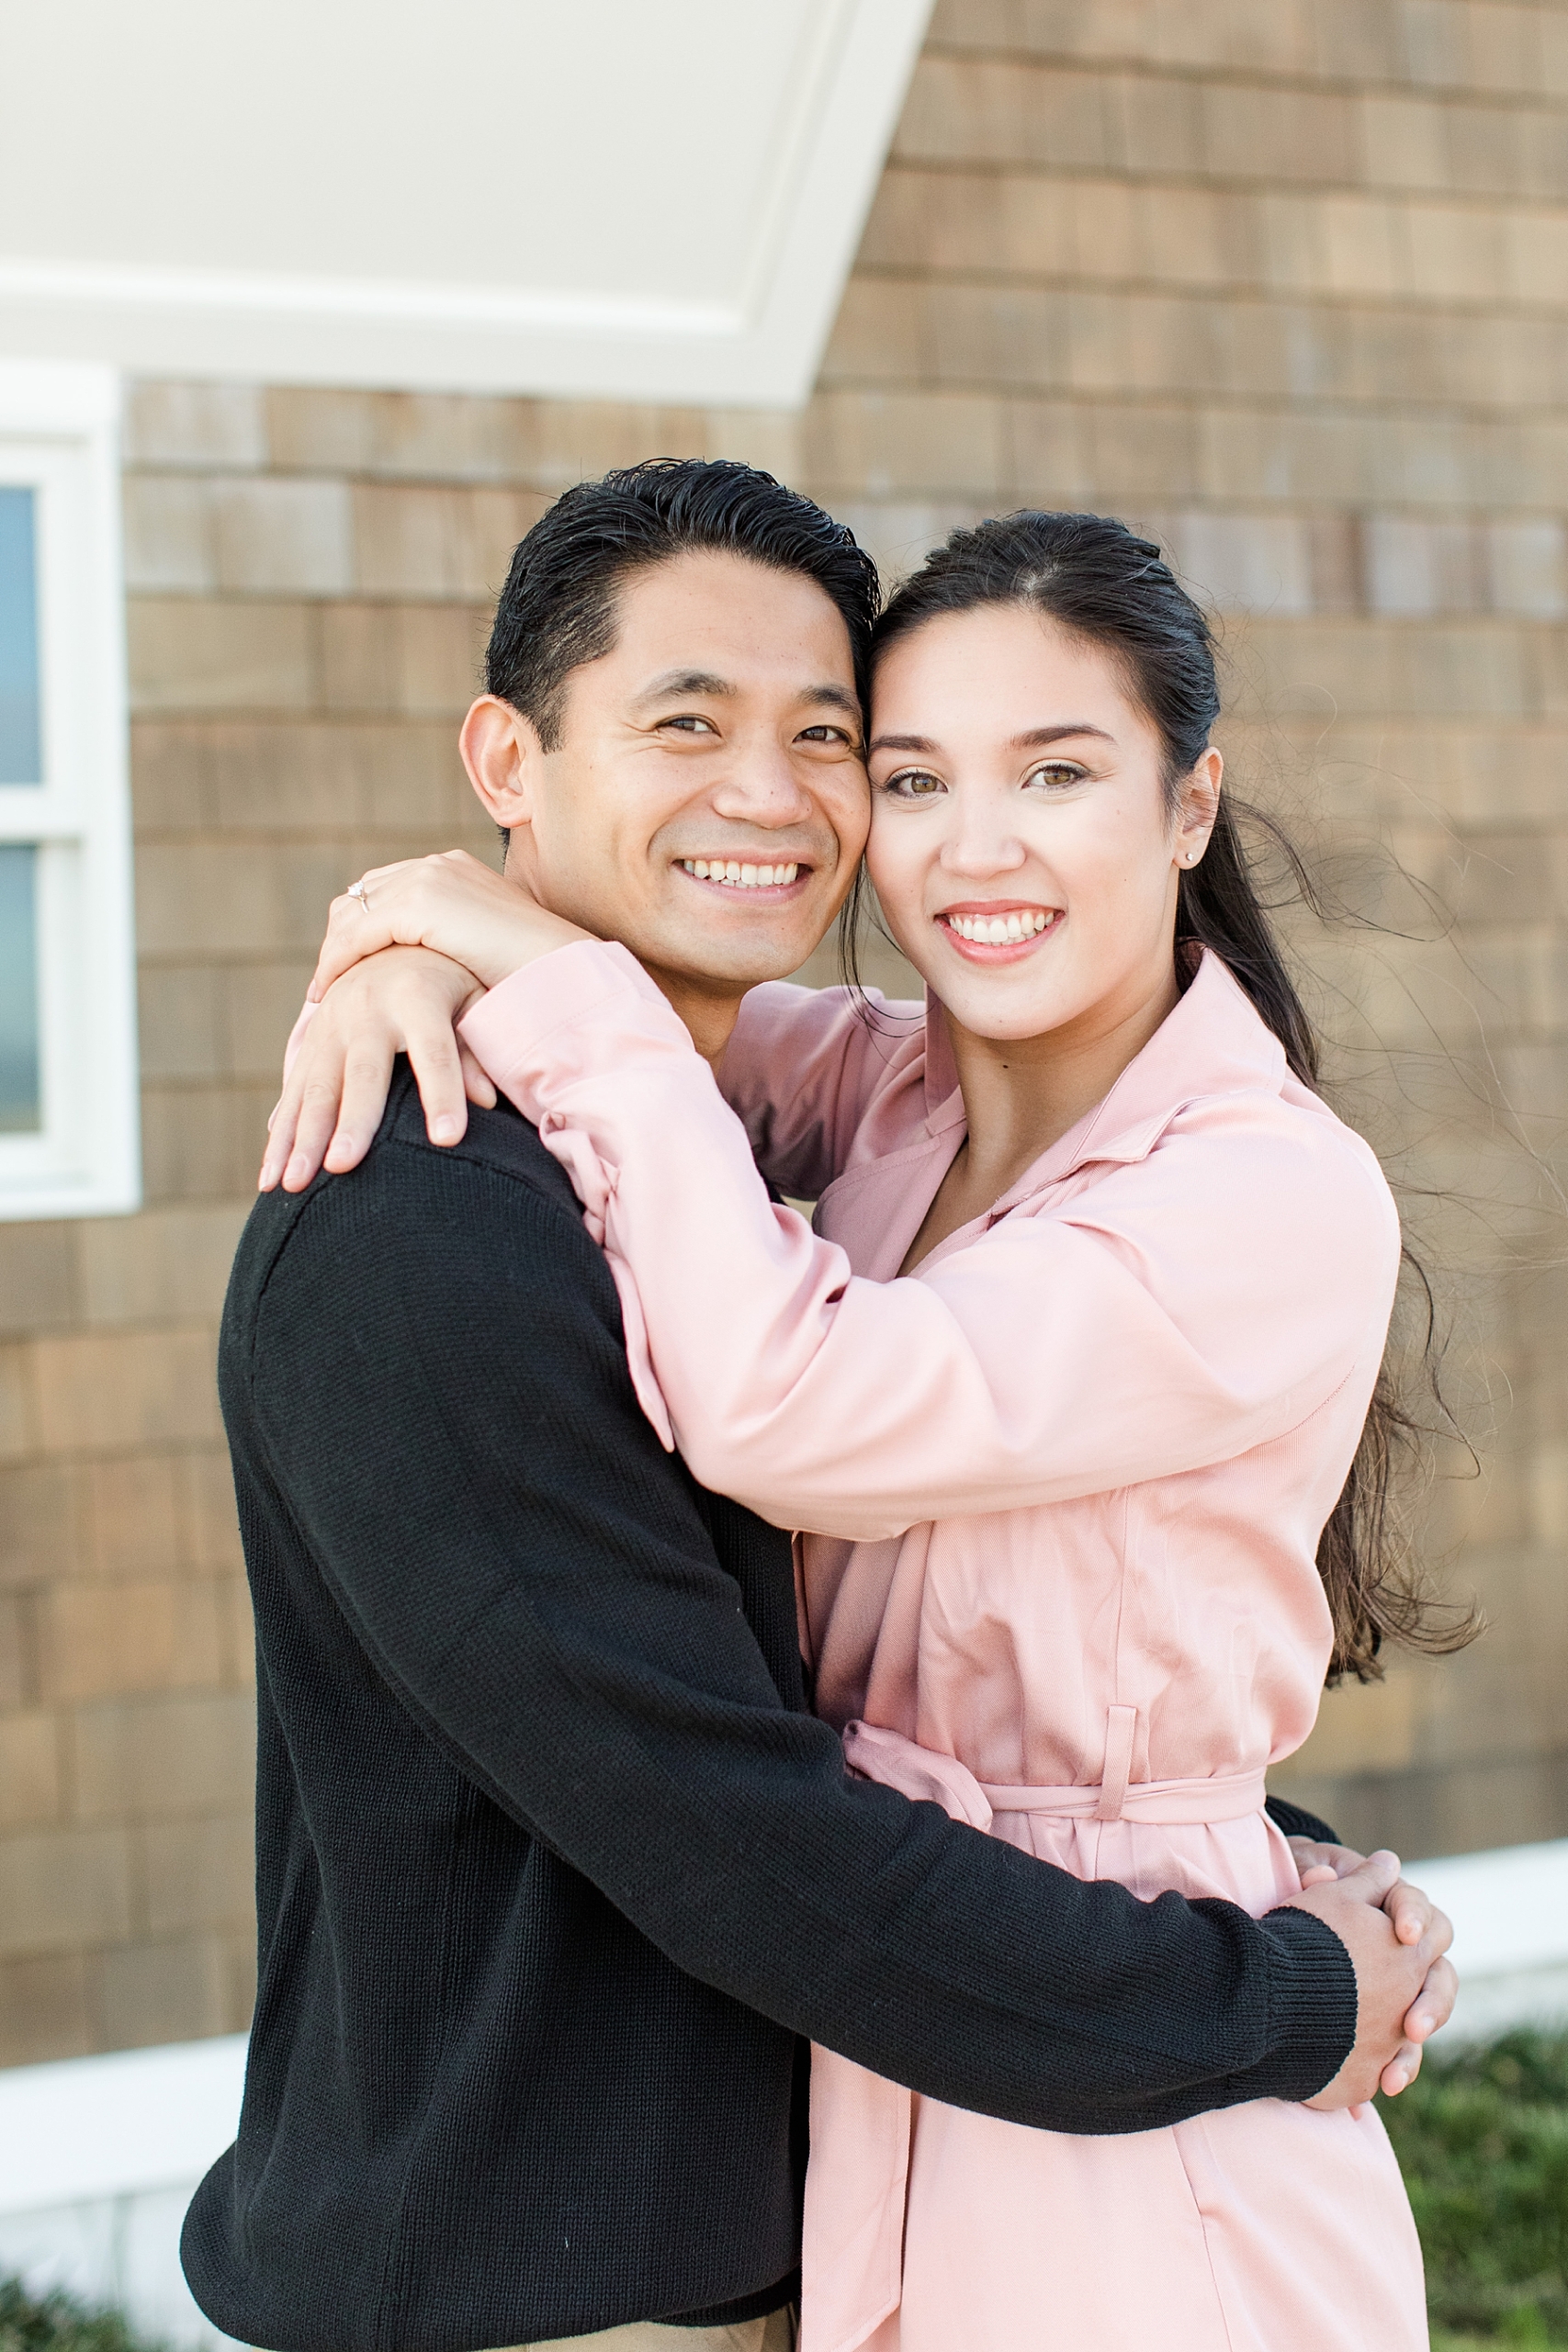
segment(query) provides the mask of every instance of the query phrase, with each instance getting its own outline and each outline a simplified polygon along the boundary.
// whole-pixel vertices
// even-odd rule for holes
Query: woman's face
[[[1162,741],[1111,658],[1032,610],[1010,604],[933,619],[895,643],[875,673],[870,760],[874,810],[866,860],[888,925],[904,952],[962,1027],[981,1037],[1011,1041],[1076,1025],[1091,1035],[1133,1016],[1171,985],[1179,872],[1201,854],[1217,806],[1221,756],[1211,750],[1182,786],[1181,806],[1172,818],[1162,784]]]

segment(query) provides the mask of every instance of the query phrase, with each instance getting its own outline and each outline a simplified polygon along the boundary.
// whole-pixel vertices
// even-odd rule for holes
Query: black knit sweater
[[[1335,2073],[1355,2036],[1355,1980],[1338,1939],[1300,1910],[1254,1922],[1235,1906],[1084,1883],[844,1770],[837,1736],[805,1710],[786,1538],[703,1490],[660,1447],[629,1386],[615,1287],[561,1171],[514,1114],[477,1114],[457,1151],[433,1150],[401,1068],[379,1138],[359,1171],[257,1203],[237,1256],[222,1331],[220,1378],[257,1623],[259,1990],[239,2141],[207,2177],[186,2220],[183,2257],[197,2301],[228,2335],[286,2352],[472,2352],[651,2318],[745,2317],[789,2293],[799,2247],[798,2040],[809,2036],[938,2098],[1074,2133],[1136,2131],[1260,2095],[1301,2099]]]

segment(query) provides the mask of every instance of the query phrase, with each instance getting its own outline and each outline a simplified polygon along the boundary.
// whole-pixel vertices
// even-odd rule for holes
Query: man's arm
[[[1254,2097],[1306,2098],[1334,2075],[1357,2034],[1356,1979],[1342,1943],[1320,1920],[1294,1908],[1258,1923],[1224,1902],[1138,1901],[1116,1883],[1087,1884],[844,1771],[837,1737],[814,1719],[784,1713],[691,1497],[635,1404],[609,1272],[573,1215],[511,1174],[388,1136],[354,1179],[323,1181],[272,1269],[248,1374],[257,1427],[333,1589],[378,1668],[428,1730],[502,1806],[585,1874],[677,1964],[788,2026],[929,2095],[1037,2126],[1082,2132],[1136,2131]]]

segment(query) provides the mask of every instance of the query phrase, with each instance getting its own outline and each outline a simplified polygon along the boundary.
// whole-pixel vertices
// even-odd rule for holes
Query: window
[[[134,992],[115,377],[103,369],[0,362],[0,1219],[128,1211],[139,1203]]]

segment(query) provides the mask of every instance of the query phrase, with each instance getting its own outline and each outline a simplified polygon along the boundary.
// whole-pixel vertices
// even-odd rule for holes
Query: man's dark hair
[[[517,546],[499,603],[486,657],[486,687],[531,719],[546,751],[558,747],[567,679],[573,670],[609,652],[615,640],[617,591],[631,574],[689,551],[712,549],[738,554],[776,571],[814,580],[838,609],[848,630],[863,709],[867,700],[869,641],[881,600],[876,567],[846,526],[764,471],[735,461],[665,459],[646,461],[567,490]]]

